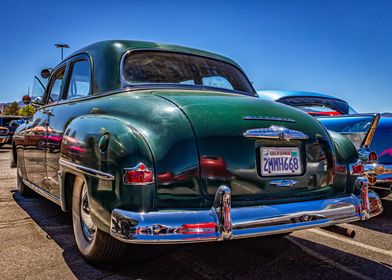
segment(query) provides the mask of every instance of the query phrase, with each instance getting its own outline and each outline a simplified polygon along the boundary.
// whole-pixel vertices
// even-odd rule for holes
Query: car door
[[[32,120],[23,132],[24,154],[24,160],[27,180],[39,187],[43,188],[47,191],[50,191],[50,185],[47,181],[46,158],[46,151],[48,148],[48,121],[54,107],[61,93],[63,86],[63,82],[65,74],[65,64],[63,64],[54,71],[48,85],[46,95],[41,100],[44,104],[44,106],[40,107],[34,115]]]
[[[80,104],[79,100],[84,98],[91,94],[91,67],[89,58],[84,55],[80,55],[71,59],[68,64],[67,76],[63,91],[58,104],[54,108],[50,115],[48,128],[47,145],[46,155],[47,159],[46,164],[48,181],[52,194],[59,196],[59,184],[58,173],[60,169],[60,164],[59,164],[61,144],[63,142],[63,138],[66,137],[67,142],[72,144],[67,145],[68,153],[78,157],[83,150],[82,144],[75,142],[71,135],[64,135],[66,127],[72,119],[87,112],[87,106]]]

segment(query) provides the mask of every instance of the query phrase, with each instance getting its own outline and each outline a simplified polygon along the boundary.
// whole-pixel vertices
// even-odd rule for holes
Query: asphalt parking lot
[[[182,279],[365,279],[392,279],[392,196],[383,199],[384,213],[378,217],[365,222],[341,226],[355,229],[357,235],[352,239],[321,229],[313,229],[296,232],[284,237],[258,238],[225,242],[175,246],[130,246],[123,260],[108,267],[98,269],[86,263],[80,255],[74,242],[70,214],[62,212],[58,206],[38,196],[27,198],[20,196],[16,189],[15,169],[9,168],[11,151],[9,146],[0,148],[0,279]]]

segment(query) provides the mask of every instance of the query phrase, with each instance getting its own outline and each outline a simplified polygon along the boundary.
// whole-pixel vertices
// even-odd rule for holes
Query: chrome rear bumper
[[[231,200],[230,189],[222,185],[217,191],[213,207],[206,210],[170,210],[139,213],[116,209],[112,211],[110,234],[115,238],[128,243],[160,243],[164,244],[173,243],[214,241],[270,235],[317,227],[324,227],[336,224],[366,219],[380,214],[383,210],[380,199],[376,193],[369,191],[366,180],[359,180],[356,187],[357,195],[355,195],[303,202],[249,207],[231,208]]]

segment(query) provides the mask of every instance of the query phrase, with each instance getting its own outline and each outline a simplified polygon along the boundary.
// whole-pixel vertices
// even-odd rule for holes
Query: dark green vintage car
[[[222,56],[190,48],[146,42],[126,41],[104,41],[86,47],[67,58],[51,72],[45,92],[40,100],[41,105],[30,122],[18,128],[13,144],[19,190],[22,195],[27,195],[33,190],[60,205],[64,211],[72,211],[74,234],[79,250],[87,260],[96,263],[120,256],[126,243],[160,244],[224,240],[287,233],[298,230],[366,219],[383,212],[380,199],[374,192],[368,191],[367,176],[382,172],[382,167],[375,162],[360,162],[354,145],[340,134],[328,132],[318,121],[301,111],[282,104],[260,100],[242,69],[234,61]]]

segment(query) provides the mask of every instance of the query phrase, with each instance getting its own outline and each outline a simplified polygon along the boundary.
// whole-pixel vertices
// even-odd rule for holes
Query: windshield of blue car
[[[329,98],[324,97],[302,96],[294,96],[290,97],[285,97],[276,101],[295,107],[297,107],[311,114],[318,115],[327,115],[356,114],[355,110],[350,107],[347,102],[339,99]]]
[[[186,86],[200,86],[218,88],[226,90],[237,91],[254,94],[254,90],[246,77],[238,68],[231,64],[221,61],[204,57],[188,54],[159,51],[136,51],[128,54],[124,61],[123,70],[124,79],[129,85],[152,84],[174,84]]]

